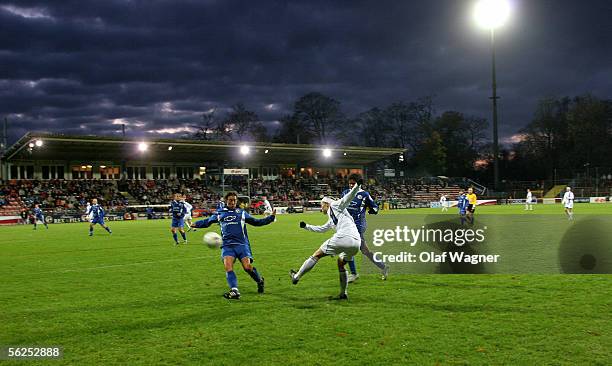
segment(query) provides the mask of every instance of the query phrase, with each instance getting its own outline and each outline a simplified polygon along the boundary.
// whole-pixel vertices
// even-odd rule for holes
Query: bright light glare
[[[486,29],[495,29],[503,25],[509,17],[510,13],[510,6],[507,0],[479,0],[474,9],[474,17],[477,23],[482,27]]]
[[[331,150],[326,148],[326,149],[323,150],[323,155],[326,159],[327,158],[331,157],[332,153],[332,151]]]
[[[171,151],[173,148],[173,146],[168,146],[168,151]]]
[[[34,143],[29,143],[29,145],[27,145],[31,148],[33,148],[35,146]]]
[[[248,146],[244,145],[242,147],[241,145],[240,151],[242,155],[246,155],[249,154],[250,150],[250,148]]]
[[[37,140],[36,139],[35,144],[37,147],[41,147],[43,145],[43,141],[41,140]]]
[[[142,142],[138,144],[138,150],[142,152],[146,151],[148,149],[148,145],[146,143]]]
[[[268,154],[269,150],[267,149],[263,152],[266,154]]]

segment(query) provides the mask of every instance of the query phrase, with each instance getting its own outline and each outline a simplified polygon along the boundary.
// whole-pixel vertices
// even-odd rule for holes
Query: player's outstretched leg
[[[102,225],[102,226],[109,234],[113,234],[112,233],[111,229],[107,226],[106,225]]]
[[[316,265],[319,259],[316,255],[318,251],[313,254],[313,255],[306,259],[298,271],[296,272],[292,269],[290,273],[292,281],[293,284],[297,284],[300,279]]]
[[[37,222],[35,219],[33,226],[33,230],[37,230]]]
[[[90,224],[89,231],[89,236],[93,236],[94,226],[94,224]]]
[[[373,253],[368,248],[364,238],[362,236],[360,249],[363,254],[375,265],[383,272],[383,280],[386,280],[388,273],[388,269],[384,262],[381,261],[377,261],[374,257]],[[349,264],[350,266],[350,261]]]
[[[227,299],[234,299],[236,300],[240,299],[240,293],[237,286],[237,278],[235,273],[233,269],[233,264],[236,257],[230,256],[224,256],[223,259],[226,272],[226,279],[230,290],[222,295]]]
[[[183,240],[183,244],[187,244],[187,240],[185,232],[183,228],[179,228],[179,231]]]

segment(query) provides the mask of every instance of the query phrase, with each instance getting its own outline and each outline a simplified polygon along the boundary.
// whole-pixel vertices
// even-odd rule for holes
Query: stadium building
[[[117,180],[124,179],[145,179],[162,180],[175,178],[180,179],[221,179],[226,174],[242,174],[246,168],[250,177],[271,180],[284,176],[345,176],[355,172],[368,176],[371,163],[403,153],[401,149],[358,147],[335,147],[323,148],[319,146],[270,143],[247,143],[177,139],[130,139],[113,137],[77,136],[37,133],[27,133],[2,155],[0,178],[4,180],[29,179],[47,180],[52,179],[74,180],[85,179]]]

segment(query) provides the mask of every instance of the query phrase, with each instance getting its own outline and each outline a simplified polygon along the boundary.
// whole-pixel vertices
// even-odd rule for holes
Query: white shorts
[[[327,255],[332,255],[330,256],[338,255],[341,259],[345,260],[350,260],[360,251],[361,240],[348,236],[338,236],[334,235],[320,246],[320,250]]]
[[[573,204],[574,206],[573,202],[570,202],[566,203],[564,207],[568,209],[573,209]]]
[[[192,220],[192,215],[189,214],[189,215],[186,214],[183,219],[186,221],[187,220]]]

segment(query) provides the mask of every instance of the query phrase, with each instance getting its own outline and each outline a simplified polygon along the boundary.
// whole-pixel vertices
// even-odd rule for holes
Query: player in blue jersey
[[[361,238],[360,251],[375,265],[382,271],[382,279],[386,280],[388,276],[389,267],[382,262],[376,261],[373,256],[366,243],[364,236],[367,227],[366,216],[366,209],[368,214],[378,214],[379,207],[378,206],[370,194],[370,193],[362,189],[360,189],[355,197],[351,202],[347,209],[355,222]],[[350,283],[355,281],[359,276],[356,270],[355,261],[350,261],[349,264],[351,274],[348,277],[348,282]],[[352,174],[349,178],[349,187],[352,188],[362,178],[356,174]],[[342,196],[346,195],[351,189],[347,189],[342,192]]]
[[[254,226],[263,226],[274,222],[276,212],[274,209],[271,215],[261,219],[257,219],[253,217],[245,211],[237,207],[237,193],[231,192],[226,194],[225,199],[226,207],[208,218],[197,222],[193,226],[197,228],[206,228],[215,223],[219,223],[222,239],[222,252],[221,256],[223,261],[226,273],[226,277],[230,290],[222,296],[228,299],[240,299],[240,293],[238,289],[237,278],[233,268],[235,260],[238,259],[241,263],[243,268],[257,284],[259,294],[264,292],[264,279],[253,265],[253,256],[251,250],[245,223]]]
[[[35,204],[33,211],[34,217],[34,226],[33,230],[37,230],[37,221],[41,221],[44,225],[48,230],[48,226],[45,220],[44,214],[42,210],[41,208],[40,210],[39,204]]]
[[[458,197],[457,198],[458,203],[457,205],[459,212],[460,217],[461,225],[465,225],[465,224],[467,220],[466,216],[469,203],[469,201],[464,191],[462,190],[461,190]]]
[[[179,245],[177,230],[180,232],[184,244],[186,244],[187,240],[184,228],[184,218],[187,212],[187,209],[185,205],[182,201],[182,197],[180,193],[174,193],[174,200],[170,204],[169,209],[172,221],[171,225],[171,229],[172,235],[175,243],[175,247]]]
[[[91,205],[88,209],[87,215],[90,219],[89,236],[93,236],[94,225],[98,224],[104,228],[109,234],[113,234],[112,233],[111,229],[105,225],[104,219],[105,213],[102,207],[98,203],[97,199],[94,198]]]

